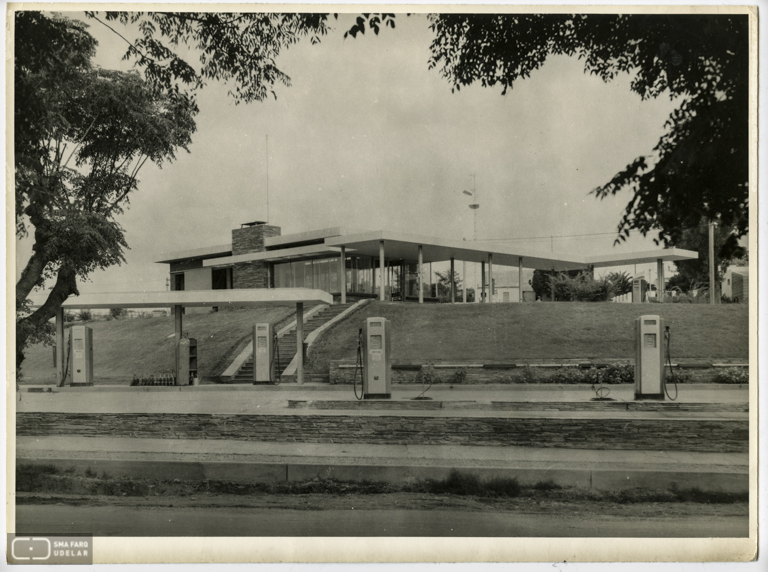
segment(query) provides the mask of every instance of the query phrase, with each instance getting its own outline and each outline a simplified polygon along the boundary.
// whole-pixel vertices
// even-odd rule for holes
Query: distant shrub
[[[611,299],[616,293],[616,285],[606,277],[599,279],[594,279],[588,272],[581,272],[576,277],[570,276],[566,273],[560,273],[550,278],[550,282],[554,284],[557,292],[558,286],[565,290],[570,301],[588,302],[607,301]]]
[[[77,316],[80,321],[84,322],[88,322],[93,320],[93,317],[91,311],[87,309],[82,309],[78,312]]]
[[[112,318],[117,319],[123,318],[126,314],[126,310],[123,308],[111,308],[109,312],[109,314]]]
[[[732,384],[747,384],[749,381],[749,370],[746,368],[742,368],[732,367],[719,371],[715,379],[715,383]]]
[[[76,317],[75,313],[69,312],[65,312],[64,315],[64,321],[69,323],[70,322],[74,322]]]

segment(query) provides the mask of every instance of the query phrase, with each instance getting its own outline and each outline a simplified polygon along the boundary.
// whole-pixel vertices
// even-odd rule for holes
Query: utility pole
[[[267,199],[266,197],[267,215],[267,223],[269,223],[269,173],[268,169],[269,163],[268,140],[268,133],[266,136],[266,154],[265,158],[266,164],[266,191]]]

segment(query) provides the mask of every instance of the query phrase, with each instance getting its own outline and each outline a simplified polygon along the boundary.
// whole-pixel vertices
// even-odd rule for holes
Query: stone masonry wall
[[[473,417],[298,415],[174,414],[98,414],[17,412],[17,436],[68,435],[177,439],[224,439],[269,442],[288,442],[453,445],[512,446],[628,450],[672,450],[710,452],[748,452],[748,420],[711,420],[638,419],[622,418],[578,419]]]
[[[232,256],[254,252],[261,252],[265,251],[264,238],[281,236],[281,227],[266,225],[259,225],[232,230]],[[269,268],[268,263],[263,262],[235,263],[233,271],[233,288],[269,288]]]

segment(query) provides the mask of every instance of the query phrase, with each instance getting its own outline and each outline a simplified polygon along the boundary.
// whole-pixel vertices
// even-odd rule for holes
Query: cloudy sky
[[[579,60],[555,56],[502,97],[501,90],[473,86],[452,94],[449,82],[427,67],[431,34],[425,16],[397,17],[397,28],[344,40],[343,33],[351,24],[351,17],[342,16],[318,46],[305,41],[286,50],[277,63],[291,78],[291,87],[277,86],[277,99],[239,106],[227,95],[228,85],[211,83],[199,95],[200,112],[191,150],[161,170],[147,163],[140,175],[141,185],[121,219],[130,248],[125,265],[96,273],[81,288],[81,292],[164,290],[168,265],[153,264],[167,252],[230,242],[230,231],[245,222],[268,219],[285,234],[346,224],[371,229],[390,229],[434,236],[474,238],[471,198],[461,193],[476,185],[480,206],[477,219],[477,239],[512,239],[510,243],[547,251],[593,253],[640,250],[654,247],[652,241],[635,235],[625,246],[613,247],[616,227],[630,194],[599,201],[589,194],[638,156],[650,154],[675,103],[666,98],[644,101],[629,90],[630,76],[622,76],[608,84],[584,73]],[[131,65],[120,60],[127,44],[95,20],[87,20],[99,44],[96,63],[104,68],[127,69]],[[29,243],[20,243],[17,254],[18,272],[29,256]],[[269,213],[267,217],[267,136],[268,146]]]

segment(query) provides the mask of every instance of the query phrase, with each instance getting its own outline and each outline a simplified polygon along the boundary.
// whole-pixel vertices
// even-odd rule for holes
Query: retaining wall
[[[286,442],[355,443],[389,444],[515,446],[638,450],[672,450],[710,452],[748,452],[748,420],[688,419],[563,419],[541,418],[387,416],[304,415],[298,416],[268,415],[182,414],[98,414],[17,412],[17,436],[68,435],[182,439],[217,439]]]

